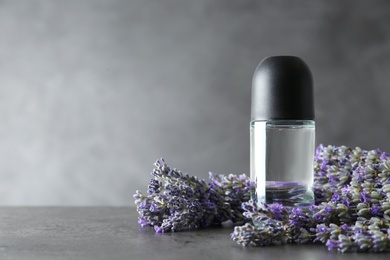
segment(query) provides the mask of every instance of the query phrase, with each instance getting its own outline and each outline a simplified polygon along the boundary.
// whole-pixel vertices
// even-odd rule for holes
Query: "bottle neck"
[[[313,120],[254,120],[250,122],[252,124],[256,122],[266,122],[266,125],[276,125],[274,126],[281,125],[287,125],[306,126],[310,126],[314,127],[315,125],[315,121]]]

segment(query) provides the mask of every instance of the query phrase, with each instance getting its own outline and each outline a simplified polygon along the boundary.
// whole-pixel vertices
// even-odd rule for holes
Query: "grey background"
[[[379,148],[390,152],[389,132],[390,128],[389,76],[390,72],[390,1],[254,1],[250,0],[230,1],[135,0],[55,1],[48,0],[18,1],[4,1],[0,2],[0,205],[133,205],[132,195],[137,188],[145,192],[155,160],[163,156],[168,164],[207,180],[209,171],[220,173],[249,173],[249,133],[251,77],[256,65],[265,56],[286,54],[301,56],[311,67],[315,82],[317,143],[357,146],[367,149]]]

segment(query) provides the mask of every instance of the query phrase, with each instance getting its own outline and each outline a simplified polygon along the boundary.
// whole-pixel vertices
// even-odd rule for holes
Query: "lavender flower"
[[[338,236],[338,240],[334,240],[330,239],[326,242],[326,246],[328,247],[328,250],[333,250],[337,249],[339,251],[343,253],[348,251],[352,248],[353,242],[352,244],[351,238],[343,234],[341,234]]]
[[[329,251],[336,250],[338,250],[340,245],[340,242],[337,240],[330,240],[329,238],[325,244],[328,248]]]
[[[302,208],[292,208],[289,217],[289,221],[291,225],[301,228],[307,228],[309,229],[315,226],[315,222],[312,216],[312,212],[306,211]]]
[[[271,219],[267,219],[264,223],[264,225],[259,229],[247,222],[244,226],[236,226],[233,233],[231,234],[231,238],[239,244],[246,246],[261,246],[276,245],[280,245],[285,243],[285,232],[282,223],[278,221]]]

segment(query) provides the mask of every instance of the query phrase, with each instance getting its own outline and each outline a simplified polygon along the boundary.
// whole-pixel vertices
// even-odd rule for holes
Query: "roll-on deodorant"
[[[263,59],[257,67],[253,75],[250,132],[250,175],[251,181],[256,182],[256,187],[251,192],[252,200],[269,204],[278,203],[288,206],[307,206],[314,203],[314,197],[312,189],[313,177],[313,164],[315,144],[315,133],[313,84],[312,75],[309,68],[302,59],[292,56],[273,56]]]

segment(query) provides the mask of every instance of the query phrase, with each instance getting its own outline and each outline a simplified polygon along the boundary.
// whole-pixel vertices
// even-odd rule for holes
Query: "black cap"
[[[314,120],[314,109],[313,84],[312,75],[309,68],[303,60],[297,57],[291,56],[272,56],[264,59],[260,62],[255,71],[252,84],[252,97],[251,120]]]

